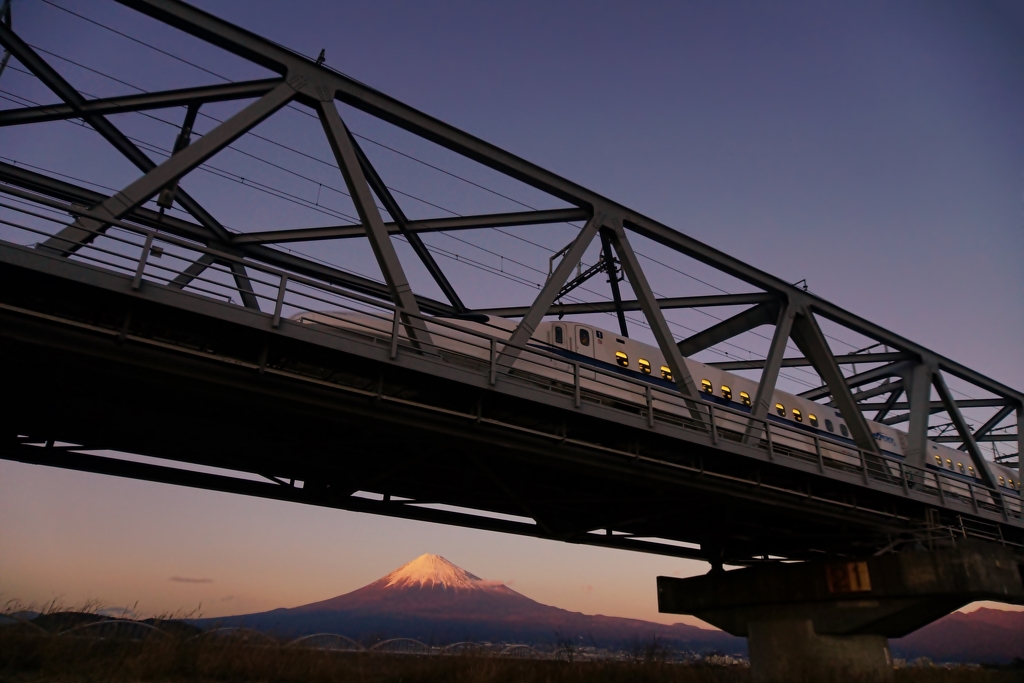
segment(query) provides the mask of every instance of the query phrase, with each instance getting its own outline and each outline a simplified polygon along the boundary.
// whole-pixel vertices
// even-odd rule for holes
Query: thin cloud
[[[169,580],[173,582],[185,583],[192,584],[200,584],[213,583],[213,580],[209,578],[199,578],[175,576],[171,576]]]

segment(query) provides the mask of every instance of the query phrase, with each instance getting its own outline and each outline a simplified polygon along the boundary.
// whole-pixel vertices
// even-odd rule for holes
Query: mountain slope
[[[423,555],[376,581],[352,592],[322,601],[289,609],[204,621],[224,625],[241,625],[291,636],[323,632],[339,633],[357,639],[392,637],[409,637],[432,643],[444,643],[466,640],[501,642],[526,642],[547,644],[566,638],[585,645],[616,646],[656,638],[679,647],[699,650],[722,649],[732,652],[745,651],[745,641],[721,632],[680,624],[668,626],[640,620],[586,615],[538,603],[498,582],[486,581],[435,555]]]
[[[895,656],[911,659],[927,657],[935,661],[948,661],[1005,663],[1015,658],[1024,659],[1024,612],[982,608],[970,613],[956,612],[928,625],[905,637],[891,641],[890,646]]]

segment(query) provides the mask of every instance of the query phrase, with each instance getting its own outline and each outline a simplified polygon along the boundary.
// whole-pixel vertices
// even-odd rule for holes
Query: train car
[[[671,394],[658,392],[654,410],[660,415],[674,415],[686,421],[691,411],[677,393],[671,369],[658,348],[592,325],[573,321],[543,321],[537,327],[528,345],[544,354],[521,353],[510,370],[571,387],[578,370],[581,389],[599,400],[644,409],[648,403],[647,385],[668,390]],[[804,456],[821,454],[831,465],[859,470],[863,464],[842,414],[835,408],[778,390],[772,396],[767,420],[786,429],[772,431],[772,447],[778,450]],[[470,319],[450,318],[424,322],[438,353],[448,361],[480,364],[491,360],[492,341],[508,340],[517,323],[498,317],[474,316]],[[758,382],[688,358],[683,359],[703,401],[728,409],[719,412],[718,428],[737,439],[750,438],[749,421],[742,416],[751,412]],[[970,484],[983,483],[968,454],[930,441],[927,470],[945,473],[943,485],[948,495],[971,498]],[[376,341],[391,340],[392,319],[356,312],[314,312],[298,314],[291,319],[302,323],[345,330]],[[886,458],[879,464],[896,480],[907,449],[907,434],[893,427],[868,420],[867,424]],[[1017,472],[997,463],[988,463],[1002,493],[1015,509],[1019,506],[1021,484]],[[403,325],[399,325],[400,342],[411,343]],[[988,497],[981,490],[973,494]]]

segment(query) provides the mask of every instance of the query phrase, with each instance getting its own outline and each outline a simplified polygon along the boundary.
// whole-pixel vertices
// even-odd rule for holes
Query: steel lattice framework
[[[200,281],[207,270],[220,268],[231,276],[242,307],[272,320],[272,329],[279,329],[291,286],[313,287],[384,309],[393,317],[391,360],[407,342],[413,353],[432,349],[437,331],[428,322],[483,314],[519,320],[508,341],[491,342],[490,387],[526,352],[526,343],[544,317],[601,312],[615,312],[625,336],[625,311],[642,311],[667,362],[680,397],[688,402],[694,422],[704,425],[716,445],[715,413],[698,408],[699,390],[682,359],[766,324],[775,327],[765,359],[712,364],[726,370],[761,369],[750,422],[766,422],[781,368],[811,366],[823,384],[801,395],[812,400],[827,400],[843,415],[862,457],[865,484],[871,460],[882,456],[864,413],[885,424],[908,424],[907,468],[925,469],[930,415],[947,413],[956,433],[940,439],[957,443],[975,465],[985,487],[994,492],[999,488],[979,442],[1016,440],[1020,453],[1022,434],[996,435],[991,432],[1015,412],[1018,426],[1024,416],[1023,394],[615,202],[425,114],[316,62],[177,0],[117,0],[124,5],[278,74],[277,78],[87,100],[11,28],[9,3],[0,26],[5,65],[12,56],[58,96],[63,104],[0,110],[0,127],[81,118],[143,173],[139,178],[110,196],[10,164],[0,163],[0,193],[71,213],[75,219],[38,243],[34,254],[73,263],[114,226],[140,236],[130,291],[148,292],[162,244],[191,249],[196,258],[161,281],[164,291],[184,290]],[[291,103],[306,107],[318,117],[359,217],[358,225],[232,234],[177,183],[264,120]],[[410,221],[342,119],[335,102],[351,106],[565,202],[570,208]],[[533,301],[525,306],[469,310],[419,236],[430,232],[548,224],[584,221]],[[629,240],[632,235],[639,235],[753,286],[755,293],[657,299]],[[110,120],[111,115],[184,106],[188,110],[171,157],[157,165]],[[367,238],[384,279],[383,284],[272,247],[279,244]],[[746,310],[681,341],[676,341],[663,314],[666,309],[747,306]],[[391,239],[403,235],[447,299],[442,302],[414,292]],[[886,351],[838,355],[831,350],[819,322],[820,318],[872,340]],[[607,270],[613,295],[609,301],[568,304],[559,301],[580,279]],[[195,141],[191,130],[199,109],[210,102],[255,100]],[[957,399],[946,384],[951,375],[994,398]],[[596,239],[601,245],[602,261],[581,274],[582,255]],[[991,418],[973,431],[961,411],[991,407]],[[175,203],[196,221],[186,221],[147,207],[154,197],[163,209]],[[637,298],[624,301],[615,282],[618,264]],[[8,247],[5,264],[27,263],[28,255]],[[51,463],[102,471],[101,465],[71,465],[68,450]],[[847,376],[841,368],[855,364],[874,365],[872,369]],[[789,340],[803,356],[784,358]],[[262,373],[269,361],[265,349],[255,363]],[[133,336],[129,322],[122,323],[119,339]],[[648,421],[653,427],[655,411],[648,391]],[[260,291],[271,277],[271,297]],[[130,476],[161,478],[140,470]],[[1011,522],[1005,503],[999,516]],[[565,533],[548,529],[550,537],[565,537]]]

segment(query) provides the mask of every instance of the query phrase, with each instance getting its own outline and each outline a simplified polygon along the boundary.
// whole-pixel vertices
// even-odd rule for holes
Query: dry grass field
[[[58,681],[65,683],[100,681],[131,683],[149,681],[156,683],[200,682],[263,683],[564,683],[741,683],[751,679],[747,667],[665,663],[657,661],[573,662],[546,660],[523,660],[475,655],[425,656],[390,654],[333,652],[293,648],[235,638],[176,636],[139,640],[48,635],[27,627],[0,627],[0,681],[15,683]],[[915,668],[897,670],[897,683],[1022,683],[1024,670]]]

